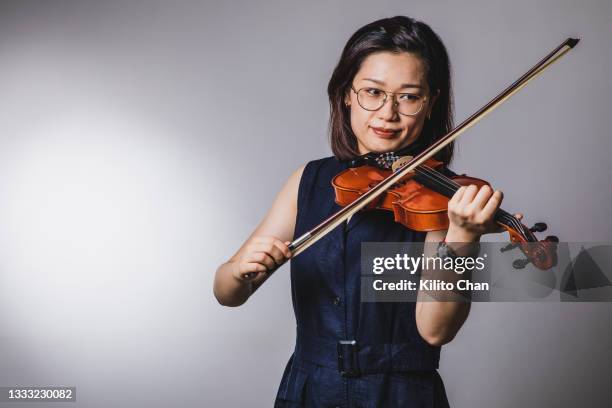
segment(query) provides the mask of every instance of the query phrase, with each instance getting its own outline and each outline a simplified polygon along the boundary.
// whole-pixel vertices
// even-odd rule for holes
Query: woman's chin
[[[379,152],[393,151],[397,149],[401,144],[401,140],[397,139],[379,139],[373,141],[369,144],[371,148],[370,151]]]

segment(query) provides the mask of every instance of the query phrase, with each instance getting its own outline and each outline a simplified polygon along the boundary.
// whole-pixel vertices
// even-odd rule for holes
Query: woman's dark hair
[[[431,118],[425,121],[418,143],[426,148],[453,128],[453,114],[450,63],[446,49],[440,38],[427,24],[405,16],[396,16],[375,21],[362,27],[352,35],[345,46],[339,61],[334,70],[328,85],[328,93],[330,104],[330,119],[329,126],[331,147],[334,154],[339,160],[349,160],[359,156],[356,138],[351,128],[349,108],[344,104],[345,98],[350,91],[351,84],[363,61],[372,53],[384,51],[397,53],[408,52],[417,55],[425,65],[427,82],[431,93],[440,90],[431,113]],[[450,162],[453,152],[453,144],[451,143],[434,156],[446,164]]]

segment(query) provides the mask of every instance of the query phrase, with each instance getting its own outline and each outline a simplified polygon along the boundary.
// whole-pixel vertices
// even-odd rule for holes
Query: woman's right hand
[[[247,243],[237,260],[235,260],[235,267],[233,271],[233,277],[242,282],[250,282],[256,278],[260,273],[272,273],[289,259],[292,255],[288,247],[289,241],[284,242],[277,238],[272,236],[253,236]]]
[[[293,239],[297,216],[297,206],[299,185],[305,164],[293,172],[277,195],[270,209],[257,227],[242,244],[236,253],[218,267],[214,277],[213,292],[215,297],[220,304],[226,306],[238,306],[244,304],[251,295],[270,277],[270,273],[276,269],[293,255],[287,246]]]

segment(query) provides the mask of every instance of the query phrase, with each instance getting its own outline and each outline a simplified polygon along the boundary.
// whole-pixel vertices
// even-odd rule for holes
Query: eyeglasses
[[[385,91],[374,87],[365,87],[356,91],[352,85],[351,90],[356,93],[359,105],[364,109],[370,111],[376,111],[383,107],[387,100],[389,94],[398,95],[398,100],[395,104],[399,113],[406,116],[413,116],[418,114],[422,109],[427,98],[426,96],[423,97],[419,95],[410,93],[397,93]]]

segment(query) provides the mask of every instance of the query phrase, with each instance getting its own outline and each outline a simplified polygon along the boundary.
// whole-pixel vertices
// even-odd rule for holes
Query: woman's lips
[[[399,133],[399,130],[393,131],[384,131],[381,129],[372,127],[371,129],[372,129],[375,134],[382,138],[388,139],[392,138],[397,134]]]

